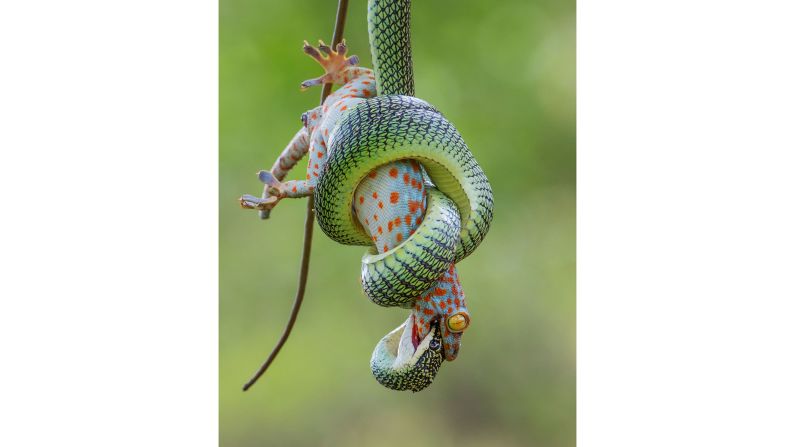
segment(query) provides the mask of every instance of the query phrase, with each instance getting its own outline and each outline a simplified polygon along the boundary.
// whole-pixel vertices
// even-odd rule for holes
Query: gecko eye
[[[308,122],[308,112],[304,112],[301,116],[301,120],[304,126],[306,127]]]
[[[455,314],[448,317],[447,322],[447,326],[450,331],[455,333],[462,332],[468,327],[470,322],[469,317],[466,312],[460,312]]]

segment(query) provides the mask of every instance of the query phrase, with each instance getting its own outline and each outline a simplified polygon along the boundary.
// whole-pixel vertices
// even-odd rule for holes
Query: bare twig
[[[280,339],[266,360],[243,387],[243,391],[249,390],[265,372],[276,357],[289,336],[296,320],[303,300],[307,281],[315,214],[314,209],[314,198],[312,194],[308,197],[304,232],[303,248],[299,276],[298,287],[289,320]],[[339,0],[332,42],[334,49],[342,39],[349,0]],[[324,84],[321,96],[320,104],[322,105],[326,98],[331,93],[332,84]]]

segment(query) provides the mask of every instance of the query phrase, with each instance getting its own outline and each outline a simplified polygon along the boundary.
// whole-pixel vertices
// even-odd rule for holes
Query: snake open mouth
[[[410,390],[416,392],[422,390],[432,383],[444,359],[441,335],[438,322],[432,323],[432,330],[421,340],[415,340],[413,314],[405,322],[381,339],[376,346],[371,359],[371,369],[377,381],[385,387],[395,390]]]

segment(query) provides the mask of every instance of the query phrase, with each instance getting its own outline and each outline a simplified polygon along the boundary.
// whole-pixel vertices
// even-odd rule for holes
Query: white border
[[[793,2],[778,1],[747,2],[602,0],[578,2],[578,437],[582,446],[795,446],[795,322],[795,261],[795,137],[795,35]]]
[[[1,445],[212,445],[217,436],[217,3],[192,1],[78,2],[5,2],[0,10],[0,124],[2,288],[0,393],[2,413]],[[583,446],[793,445],[794,396],[793,251],[794,86],[792,3],[772,0],[749,3],[701,0],[656,2],[580,1],[578,16],[578,440]]]
[[[0,220],[0,249],[2,260],[0,339],[3,366],[0,370],[1,446],[79,445],[84,446],[206,446],[217,444],[217,1],[184,1],[107,2],[72,0],[68,1],[4,2],[0,8],[0,161],[3,216]]]

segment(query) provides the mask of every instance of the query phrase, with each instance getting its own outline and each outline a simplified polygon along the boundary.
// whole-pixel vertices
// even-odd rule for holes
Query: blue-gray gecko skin
[[[361,278],[365,296],[380,306],[412,309],[406,321],[376,344],[370,367],[377,381],[390,389],[419,391],[431,384],[444,360],[453,361],[459,353],[462,334],[471,321],[455,265],[476,249],[488,232],[493,214],[493,194],[488,180],[456,128],[438,110],[415,96],[410,37],[410,0],[368,0],[368,32],[375,70],[359,67],[357,56],[348,56],[344,41],[334,49],[321,42],[317,48],[305,42],[304,51],[324,66],[325,75],[302,82],[303,89],[328,83],[342,85],[323,104],[301,115],[303,125],[269,171],[260,171],[259,178],[265,185],[262,196],[243,195],[240,200],[242,206],[259,210],[265,218],[281,199],[314,196],[318,224],[327,236],[341,244],[370,246],[362,259]],[[307,179],[283,181],[287,173],[308,153]]]

